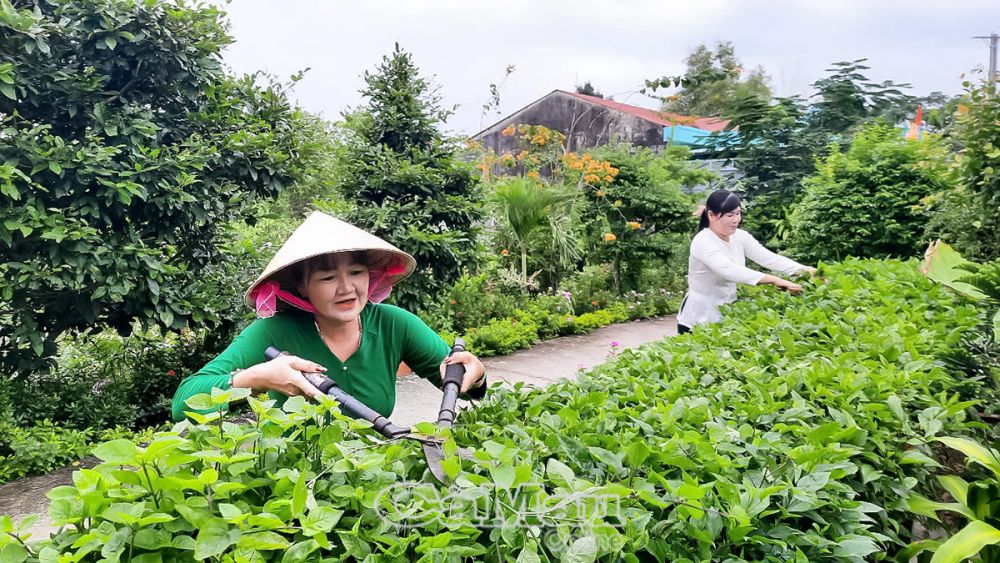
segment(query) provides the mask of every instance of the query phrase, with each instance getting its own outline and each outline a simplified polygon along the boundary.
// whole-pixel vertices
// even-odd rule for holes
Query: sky
[[[471,135],[556,89],[571,90],[589,80],[603,95],[631,104],[656,108],[658,101],[638,92],[646,79],[684,74],[684,58],[700,43],[732,42],[744,68],[764,67],[775,95],[811,94],[810,84],[824,75],[831,62],[868,58],[868,78],[912,84],[911,94],[960,93],[963,73],[988,67],[989,43],[972,37],[1000,31],[1000,0],[826,0],[822,1],[656,0],[533,0],[369,0],[364,2],[302,0],[234,0],[224,5],[235,41],[224,53],[224,62],[236,73],[265,71],[285,80],[298,71],[310,68],[290,93],[304,109],[336,121],[343,111],[362,105],[363,72],[374,70],[397,41],[438,89],[445,107],[458,106],[444,129],[453,133]],[[502,83],[508,64],[516,68],[501,86],[499,111],[483,115],[491,83]]]

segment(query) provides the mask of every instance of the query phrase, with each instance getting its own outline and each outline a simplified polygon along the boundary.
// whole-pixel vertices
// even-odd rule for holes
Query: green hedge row
[[[478,408],[464,413],[452,436],[444,432],[445,470],[453,482],[447,489],[431,480],[418,442],[383,440],[363,424],[343,417],[331,402],[314,405],[293,397],[281,409],[250,399],[260,421],[251,427],[224,422],[219,411],[157,435],[146,448],[121,439],[100,445],[95,452],[105,463],[77,473],[73,485],[50,491],[52,521],[64,527],[49,540],[22,546],[9,522],[1,520],[0,553],[10,560],[92,560],[177,561],[195,559],[227,561],[458,561],[468,558],[489,561],[860,561],[879,558],[908,542],[908,498],[913,491],[927,494],[938,461],[928,439],[968,429],[971,403],[956,393],[959,383],[937,360],[980,320],[977,311],[920,277],[912,263],[852,261],[823,269],[828,284],[809,285],[803,298],[762,291],[726,309],[724,322],[622,355],[578,380],[529,391],[496,388]],[[233,391],[193,397],[191,408],[210,408],[235,398]]]

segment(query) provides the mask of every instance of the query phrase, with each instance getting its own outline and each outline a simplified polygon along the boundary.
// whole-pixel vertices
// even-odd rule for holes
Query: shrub
[[[564,284],[564,288],[571,296],[575,314],[581,314],[596,310],[603,304],[611,303],[618,297],[614,289],[613,273],[610,264],[586,265],[581,271],[574,273]]]
[[[470,328],[484,325],[491,320],[512,316],[520,301],[524,299],[523,295],[517,297],[502,291],[498,291],[488,273],[482,273],[474,276],[462,275],[447,294],[448,303],[443,308],[453,330],[461,332]]]
[[[569,319],[573,314],[571,300],[561,295],[539,295],[529,300],[524,310],[519,310],[517,314],[527,316],[537,327],[538,336],[543,340],[570,333],[569,326]]]
[[[607,308],[598,310],[580,315],[574,318],[572,325],[575,333],[580,334],[589,332],[597,328],[628,320],[629,316],[627,307],[624,303],[616,302],[611,305]]]
[[[504,319],[495,319],[482,326],[470,329],[466,334],[468,349],[477,355],[488,356],[507,354],[520,349],[528,348],[538,340],[537,327],[533,322],[508,318]]]
[[[66,0],[55,3],[4,2],[0,8],[0,131],[0,315],[0,373],[24,375],[51,363],[60,334],[108,325],[127,333],[136,319],[171,330],[222,322],[231,308],[217,294],[224,286],[213,270],[228,257],[218,251],[219,229],[248,209],[257,198],[271,198],[296,181],[313,158],[312,134],[299,135],[314,126],[287,100],[283,86],[262,75],[233,77],[223,67],[221,51],[230,41],[223,12],[214,6],[155,2]]]
[[[161,424],[170,418],[170,402],[181,379],[199,369],[226,345],[227,334],[209,330],[161,334],[156,329],[122,338],[110,330],[89,336],[63,339],[61,352],[55,368],[50,372],[4,382],[5,393],[0,394],[0,412],[6,404],[10,412],[10,420],[20,426],[29,427],[46,419],[57,420],[67,428],[100,430],[120,426],[135,428]]]
[[[90,443],[96,432],[88,430],[77,430],[60,427],[48,420],[43,420],[36,425],[26,428],[17,427],[7,421],[0,421],[0,483],[30,475],[48,472],[80,459],[89,451]]]
[[[921,206],[922,199],[948,186],[945,152],[940,143],[932,138],[916,141],[904,139],[897,128],[878,122],[859,131],[847,151],[842,153],[834,146],[827,157],[819,163],[816,174],[805,180],[802,198],[793,209],[788,249],[794,255],[811,262],[842,259],[848,256],[881,258],[917,256],[922,250],[924,231],[928,216]]]
[[[932,206],[933,219],[928,225],[929,239],[941,238],[954,245],[963,255],[976,260],[991,260],[1000,258],[1000,147],[1000,96],[996,95],[995,84],[984,83],[980,86],[971,88],[959,107],[957,122],[957,138],[963,147],[955,160],[957,188],[937,194]]]

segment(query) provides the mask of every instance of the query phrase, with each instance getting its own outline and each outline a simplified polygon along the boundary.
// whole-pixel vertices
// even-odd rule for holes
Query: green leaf
[[[281,563],[298,563],[306,560],[309,555],[319,547],[315,540],[310,539],[296,543],[286,550],[281,560]]]
[[[224,521],[214,517],[201,525],[196,538],[194,554],[195,559],[204,559],[217,556],[225,552],[228,548],[239,540],[240,534],[239,530],[233,529]]]
[[[941,437],[933,439],[965,454],[970,459],[989,469],[1000,479],[1000,461],[997,456],[996,452],[973,441],[964,438],[950,437]]]
[[[102,517],[108,521],[129,525],[136,524],[145,509],[145,502],[138,502],[136,503],[113,503],[103,512]]]
[[[461,462],[458,456],[445,457],[441,462],[441,466],[448,478],[453,481],[456,479],[461,472]]]
[[[20,563],[28,559],[29,555],[28,551],[18,543],[9,543],[1,548],[0,549],[0,563]]]
[[[879,547],[871,537],[856,536],[850,536],[838,542],[834,550],[834,557],[853,558],[862,558],[872,553],[879,551]]]
[[[300,517],[305,513],[308,494],[308,488],[306,478],[304,473],[300,473],[295,485],[294,485],[292,497],[292,515],[296,517]]]
[[[553,457],[548,460],[546,464],[546,472],[549,479],[557,486],[564,487],[572,489],[575,479],[575,475],[572,469]]]
[[[127,464],[136,465],[139,452],[138,448],[132,441],[125,439],[119,439],[103,443],[93,449],[93,455],[105,462],[120,464],[124,465]]]
[[[598,548],[596,540],[593,536],[588,536],[576,540],[562,556],[560,560],[564,563],[592,563],[596,560],[598,553]]]
[[[939,546],[930,563],[957,563],[971,557],[979,552],[983,547],[1000,543],[1000,531],[982,521],[976,520],[971,522],[963,529]]]
[[[145,528],[136,532],[133,541],[135,546],[143,549],[156,550],[167,548],[171,546],[173,537],[171,533],[165,530],[149,528]]]
[[[516,468],[509,464],[504,463],[497,467],[490,467],[490,473],[497,488],[508,489],[512,486],[516,476]]]
[[[211,395],[204,393],[199,393],[185,400],[185,404],[190,408],[201,411],[211,410],[217,407],[216,406],[212,399]]]
[[[281,535],[272,531],[262,531],[260,532],[246,532],[240,538],[237,544],[239,548],[253,549],[263,551],[285,549],[292,543],[287,539]]]
[[[959,477],[954,475],[938,475],[937,479],[946,491],[960,504],[965,505],[967,501],[967,497],[969,485],[966,481]]]
[[[310,536],[320,533],[328,533],[335,527],[344,513],[344,511],[327,506],[321,506],[310,510],[308,515],[302,520],[303,534]]]
[[[0,86],[0,92],[6,97],[12,100],[17,100],[17,96],[14,87],[3,82]]]
[[[925,261],[921,264],[920,271],[930,279],[947,286],[963,294],[976,299],[984,299],[986,296],[972,285],[956,280],[969,275],[968,271],[959,267],[969,263],[960,254],[947,244],[939,240],[930,245],[925,253]]]

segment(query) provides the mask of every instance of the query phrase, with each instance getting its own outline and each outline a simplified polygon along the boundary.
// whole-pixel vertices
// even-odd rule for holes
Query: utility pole
[[[989,69],[988,80],[992,82],[997,80],[998,77],[997,72],[997,63],[998,41],[1000,41],[1000,35],[994,32],[987,36],[975,36],[976,39],[990,39],[990,48]]]

